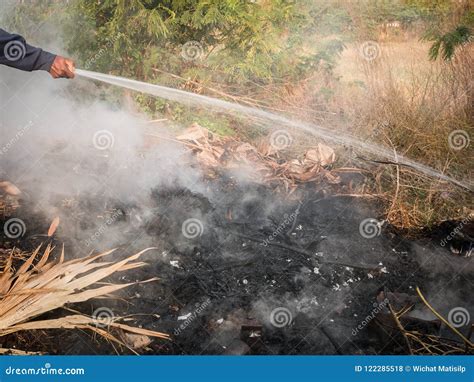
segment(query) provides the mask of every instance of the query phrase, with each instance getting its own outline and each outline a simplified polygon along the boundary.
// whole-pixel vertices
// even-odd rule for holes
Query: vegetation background
[[[474,3],[469,0],[214,0],[75,0],[71,1],[17,1],[5,28],[23,34],[32,44],[58,41],[58,29],[63,47],[76,61],[78,67],[183,89],[278,112],[376,142],[461,180],[471,182],[473,153],[469,140],[473,135],[474,110],[472,29],[474,25]],[[434,179],[428,179],[410,169],[387,164],[370,165],[363,191],[381,195],[386,204],[386,219],[401,228],[426,227],[445,219],[466,218],[472,211],[472,193]],[[186,108],[160,99],[116,91],[106,95],[113,102],[124,102],[135,111],[148,113],[151,118],[167,118],[185,126],[194,121],[219,134],[258,140],[265,132],[234,118]],[[338,165],[364,167],[370,164],[357,159],[358,154],[347,148],[338,148],[341,154]],[[461,149],[453,148],[449,140],[450,132],[462,130],[467,138]],[[296,141],[290,156],[303,152],[301,147],[315,143],[306,139]],[[41,38],[36,34],[40,26]]]

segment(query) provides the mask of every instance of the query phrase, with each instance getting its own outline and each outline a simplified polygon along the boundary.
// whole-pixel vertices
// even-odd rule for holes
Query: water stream
[[[457,180],[442,173],[430,167],[395,153],[388,149],[372,143],[368,143],[357,138],[313,124],[291,119],[281,115],[259,109],[185,91],[167,87],[124,78],[80,69],[76,69],[76,75],[144,93],[195,107],[205,107],[211,110],[238,114],[257,118],[265,125],[274,127],[278,126],[282,128],[289,127],[301,130],[327,141],[356,148],[361,150],[387,159],[393,162],[410,167],[428,176],[449,182],[469,190],[473,190],[473,184]]]

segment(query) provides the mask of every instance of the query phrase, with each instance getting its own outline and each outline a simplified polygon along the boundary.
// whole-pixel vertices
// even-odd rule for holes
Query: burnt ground
[[[447,247],[440,246],[440,240],[450,233],[452,226],[445,226],[415,239],[402,235],[388,225],[380,223],[380,234],[372,238],[362,237],[359,227],[364,218],[379,219],[381,208],[371,199],[326,195],[313,187],[303,190],[291,200],[275,194],[266,186],[252,183],[238,184],[225,176],[208,182],[208,192],[198,193],[182,188],[157,188],[151,191],[150,205],[142,206],[99,195],[82,195],[76,205],[65,205],[57,200],[62,222],[74,222],[66,235],[59,229],[55,241],[58,245],[65,242],[70,254],[84,255],[98,245],[99,238],[86,246],[83,239],[95,231],[119,248],[113,256],[119,258],[149,246],[158,247],[144,255],[147,267],[114,276],[110,281],[127,282],[159,277],[161,281],[135,285],[120,292],[120,298],[96,300],[70,307],[89,315],[101,307],[108,307],[115,315],[131,317],[133,325],[170,333],[173,341],[154,340],[147,348],[138,351],[145,354],[405,354],[407,350],[401,336],[376,319],[365,320],[374,309],[375,298],[383,290],[412,298],[418,285],[437,310],[446,316],[452,307],[463,307],[472,313],[473,258],[454,255]],[[7,336],[1,340],[3,346],[59,354],[110,354],[130,352],[89,333],[77,330],[56,330]],[[14,215],[25,221],[28,231],[19,241],[1,237],[4,248],[16,246],[28,251],[47,239],[43,235],[50,222],[25,200]],[[197,233],[183,234],[183,221],[197,219]],[[87,215],[75,213],[85,208],[96,213]],[[428,313],[420,310],[420,315],[427,319]],[[65,312],[51,312],[49,318]],[[104,223],[106,216],[114,218]],[[364,321],[362,329],[356,328]]]

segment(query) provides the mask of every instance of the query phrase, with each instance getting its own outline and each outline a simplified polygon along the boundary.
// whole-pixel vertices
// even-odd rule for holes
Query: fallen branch
[[[412,355],[414,354],[405,330],[403,326],[401,324],[399,319],[399,315],[394,311],[390,303],[389,302],[388,306],[394,320],[397,326],[405,341],[408,350],[411,356]],[[400,316],[404,314],[407,310],[404,309],[400,315]]]
[[[17,349],[7,348],[0,348],[0,354],[3,355],[42,355],[46,353],[38,352],[33,352],[25,351]]]

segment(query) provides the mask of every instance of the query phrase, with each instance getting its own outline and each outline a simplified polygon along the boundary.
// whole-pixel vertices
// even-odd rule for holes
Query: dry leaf
[[[122,332],[121,337],[125,344],[132,348],[136,350],[143,348],[151,344],[152,341],[151,338],[145,335]]]
[[[182,134],[176,137],[177,140],[182,140],[193,141],[195,142],[201,139],[203,139],[207,140],[209,135],[209,131],[196,123],[193,123],[190,127],[185,130]]]
[[[326,174],[323,167],[334,163],[336,158],[334,150],[330,147],[320,143],[315,147],[307,151],[303,160],[296,160],[285,161],[278,156],[278,151],[268,144],[268,139],[260,141],[256,146],[230,138],[224,138],[216,136],[206,129],[195,123],[190,127],[185,132],[176,138],[180,141],[193,141],[194,152],[199,162],[208,168],[223,167],[229,169],[244,168],[249,179],[263,180],[268,183],[275,183],[283,184],[286,192],[293,192],[296,188],[296,183],[310,182],[325,178],[329,183],[336,184],[340,182],[340,178],[336,175]]]
[[[65,261],[62,253],[60,260],[56,262],[47,262],[53,249],[49,244],[41,256],[40,260],[34,265],[34,261],[40,252],[41,246],[37,248],[18,270],[14,270],[11,265],[11,255],[0,276],[0,331],[0,336],[24,330],[65,328],[70,329],[78,328],[91,330],[120,344],[124,344],[105,330],[98,327],[96,319],[82,315],[73,315],[50,320],[34,321],[33,319],[47,312],[52,311],[67,304],[81,302],[110,294],[136,283],[99,285],[95,284],[114,273],[143,266],[145,263],[137,261],[142,254],[152,248],[150,248],[117,262],[95,262],[99,259],[113,252],[113,250],[83,258]],[[133,327],[118,323],[121,317],[113,317],[113,321],[108,326],[136,334],[167,339],[169,336],[163,333]]]
[[[0,189],[2,189],[5,193],[13,196],[17,196],[21,194],[21,192],[19,188],[17,187],[12,183],[7,181],[2,181],[4,182],[0,182]]]
[[[328,183],[333,184],[339,184],[341,181],[340,177],[328,171],[326,171],[324,175],[328,182]]]
[[[317,148],[315,149],[308,150],[305,155],[305,160],[313,162],[321,165],[322,166],[326,166],[333,163],[335,160],[335,152],[331,147],[318,143]]]
[[[46,353],[38,352],[32,352],[26,351],[10,348],[0,348],[0,354],[3,355],[42,355]]]
[[[198,160],[208,166],[216,166],[218,165],[218,161],[215,157],[212,152],[208,151],[201,151],[203,152],[199,152],[197,155]]]
[[[52,237],[56,231],[58,227],[60,222],[60,218],[59,217],[55,217],[52,222],[49,228],[47,236],[50,237]]]

